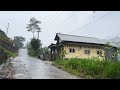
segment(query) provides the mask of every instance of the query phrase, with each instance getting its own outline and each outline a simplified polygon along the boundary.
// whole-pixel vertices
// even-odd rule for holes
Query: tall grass
[[[72,59],[64,60],[57,60],[52,63],[55,65],[63,66],[63,68],[68,68],[74,71],[75,70],[77,70],[79,74],[82,73],[83,73],[85,77],[87,75],[92,77],[95,78],[110,79],[120,79],[120,62],[106,61],[105,60],[103,61],[97,60],[93,58],[89,59],[85,59],[71,58]]]
[[[10,56],[15,57],[16,57],[18,52],[13,52],[6,49],[1,46],[0,47],[0,48],[4,50],[4,53],[6,53],[8,57],[12,57]]]

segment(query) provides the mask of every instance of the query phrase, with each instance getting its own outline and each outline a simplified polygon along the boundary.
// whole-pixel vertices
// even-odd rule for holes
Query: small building
[[[91,37],[80,36],[74,35],[63,34],[57,33],[54,40],[58,41],[55,43],[57,44],[52,44],[48,47],[51,49],[51,60],[55,60],[62,52],[63,51],[67,52],[66,53],[64,57],[64,58],[68,59],[69,58],[89,58],[96,57],[100,59],[101,60],[105,59],[109,60],[113,60],[113,61],[117,60],[117,53],[114,57],[113,59],[113,54],[117,52],[117,48],[113,46],[108,50],[104,49],[107,47],[106,43],[102,40],[97,38]]]

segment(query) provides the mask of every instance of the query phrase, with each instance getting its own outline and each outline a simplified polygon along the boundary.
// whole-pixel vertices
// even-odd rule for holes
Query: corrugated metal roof
[[[106,44],[103,40],[96,38],[92,37],[78,36],[74,35],[62,34],[58,33],[56,34],[61,40],[62,41],[66,41],[79,42],[89,43],[100,44]]]

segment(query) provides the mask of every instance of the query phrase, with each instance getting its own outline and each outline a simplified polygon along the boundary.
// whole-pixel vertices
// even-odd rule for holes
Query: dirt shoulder
[[[3,68],[0,72],[0,79],[31,79],[31,77],[26,67],[22,62],[22,61],[15,59],[11,60],[9,60],[4,64]]]

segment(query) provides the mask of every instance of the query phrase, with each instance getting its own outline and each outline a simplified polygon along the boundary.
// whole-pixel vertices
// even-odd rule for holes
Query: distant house
[[[104,57],[104,59],[113,60],[117,60],[117,54],[113,59],[113,55],[116,51],[117,52],[116,46],[115,48],[114,45],[111,49],[107,50],[105,49],[106,45],[106,43],[100,39],[91,37],[79,36],[73,35],[63,34],[57,33],[54,40],[58,41],[55,43],[57,44],[52,44],[48,47],[51,49],[51,60],[55,60],[61,53],[63,51],[67,52],[66,53],[65,57],[63,58],[88,58],[97,57],[101,60],[103,60]]]

